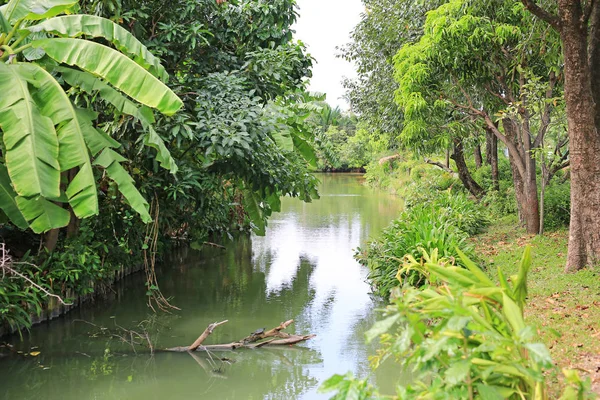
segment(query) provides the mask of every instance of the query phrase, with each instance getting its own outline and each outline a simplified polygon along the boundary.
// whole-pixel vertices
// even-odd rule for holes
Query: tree
[[[420,145],[442,140],[446,134],[453,138],[465,137],[464,124],[477,124],[486,128],[505,144],[509,152],[519,213],[529,233],[537,233],[539,229],[539,204],[537,192],[536,163],[533,150],[539,147],[549,127],[554,106],[552,101],[559,91],[557,40],[530,19],[522,7],[515,7],[513,2],[473,3],[466,4],[459,0],[451,1],[429,13],[424,28],[424,34],[416,44],[404,46],[396,55],[396,78],[400,85],[396,98],[404,110],[405,124],[402,134],[403,140]],[[545,102],[538,115],[531,114],[529,103],[534,95],[543,98]],[[531,82],[543,82],[543,92],[532,94]],[[497,114],[503,127],[497,127]]]
[[[345,80],[344,85],[348,90],[347,94],[353,111],[361,116],[361,120],[365,122],[365,127],[373,134],[387,137],[391,145],[395,146],[396,138],[402,130],[403,116],[394,100],[394,92],[399,86],[394,79],[393,58],[403,44],[412,43],[419,39],[426,12],[437,7],[441,1],[423,3],[405,0],[363,0],[365,10],[359,23],[351,33],[352,42],[342,48],[340,56],[356,65],[358,77],[354,80]]]
[[[567,0],[558,0],[557,9],[541,7],[535,1],[521,0],[527,10],[550,25],[560,35],[564,60],[565,90],[565,97],[569,136],[571,175],[571,211],[568,253],[565,271],[571,272],[592,264],[600,260],[600,200],[600,68],[600,6],[597,1]]]
[[[213,232],[222,234],[251,222],[259,233],[263,231],[266,217],[277,207],[280,195],[298,196],[307,201],[316,196],[316,179],[309,174],[307,164],[314,162],[313,133],[304,123],[312,101],[303,92],[312,62],[302,43],[293,41],[291,27],[296,17],[295,0],[264,1],[234,0],[219,4],[212,0],[180,0],[172,2],[154,1],[123,0],[119,10],[109,12],[106,16],[120,20],[154,52],[161,57],[166,69],[175,79],[174,86],[184,101],[184,110],[172,118],[160,118],[156,124],[156,134],[167,142],[180,169],[187,171],[185,179],[156,170],[146,155],[138,151],[135,141],[140,127],[130,125],[121,129],[130,143],[130,155],[137,167],[148,172],[143,178],[146,197],[156,198],[161,208],[160,224],[168,232],[183,232],[195,241]]]
[[[121,112],[150,121],[153,107],[166,115],[173,115],[182,105],[182,101],[165,85],[168,75],[157,59],[129,32],[107,19],[89,15],[71,15],[77,8],[77,0],[34,1],[12,0],[0,8],[0,89],[4,95],[0,98],[0,126],[3,144],[3,161],[0,165],[0,207],[11,221],[20,228],[30,228],[37,233],[66,226],[72,217],[64,205],[68,204],[77,218],[85,218],[98,214],[98,200],[94,168],[101,168],[118,186],[121,193],[145,221],[149,221],[148,205],[135,186],[133,180],[120,163],[127,161],[115,151],[120,144],[94,127],[95,112],[77,107],[65,88],[93,86],[105,101],[118,104]],[[85,38],[101,38],[115,48]],[[61,174],[68,178],[66,184],[61,184]],[[128,99],[125,95],[139,102],[141,106]],[[169,158],[163,143],[158,141]]]

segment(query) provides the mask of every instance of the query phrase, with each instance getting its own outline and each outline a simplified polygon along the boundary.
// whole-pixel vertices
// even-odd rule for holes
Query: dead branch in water
[[[213,331],[217,327],[229,321],[227,320],[220,322],[216,322],[209,325],[194,343],[190,346],[183,346],[164,349],[164,351],[179,352],[207,351],[224,350],[234,350],[240,348],[257,348],[265,346],[290,345],[296,344],[310,339],[317,336],[313,334],[307,335],[297,335],[281,332],[293,323],[293,319],[283,322],[278,326],[267,331],[264,329],[258,330],[250,335],[235,342],[224,344],[202,345],[204,341]]]

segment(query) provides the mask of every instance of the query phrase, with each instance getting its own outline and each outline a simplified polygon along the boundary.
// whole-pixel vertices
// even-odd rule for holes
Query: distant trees
[[[520,216],[529,233],[538,233],[540,225],[535,151],[540,147],[555,115],[555,105],[560,99],[561,84],[559,75],[557,38],[534,21],[523,8],[510,1],[494,1],[493,5],[483,2],[466,4],[461,0],[453,0],[428,13],[421,39],[414,44],[405,44],[395,57],[396,77],[400,86],[395,97],[405,114],[404,127],[401,136],[404,143],[423,149],[427,144],[434,149],[448,140],[457,144],[484,128],[497,137],[508,149],[513,173],[513,180]]]

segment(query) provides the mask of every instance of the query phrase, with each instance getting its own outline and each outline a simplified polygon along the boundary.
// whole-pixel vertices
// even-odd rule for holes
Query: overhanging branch
[[[550,25],[556,30],[560,32],[561,28],[559,18],[555,15],[551,13],[539,6],[532,0],[521,0],[525,7],[529,11],[537,17],[548,23]]]

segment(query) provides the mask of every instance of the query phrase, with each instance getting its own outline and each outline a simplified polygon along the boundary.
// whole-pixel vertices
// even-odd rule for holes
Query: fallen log
[[[179,352],[210,351],[235,350],[241,348],[248,348],[253,349],[268,346],[274,346],[293,345],[310,339],[317,336],[313,334],[305,335],[300,335],[290,334],[282,331],[292,324],[293,320],[284,321],[278,326],[267,331],[264,329],[259,329],[248,336],[235,342],[221,344],[203,345],[203,343],[214,330],[217,327],[229,321],[228,320],[217,322],[210,324],[198,338],[189,346],[181,346],[164,349],[164,351]]]

